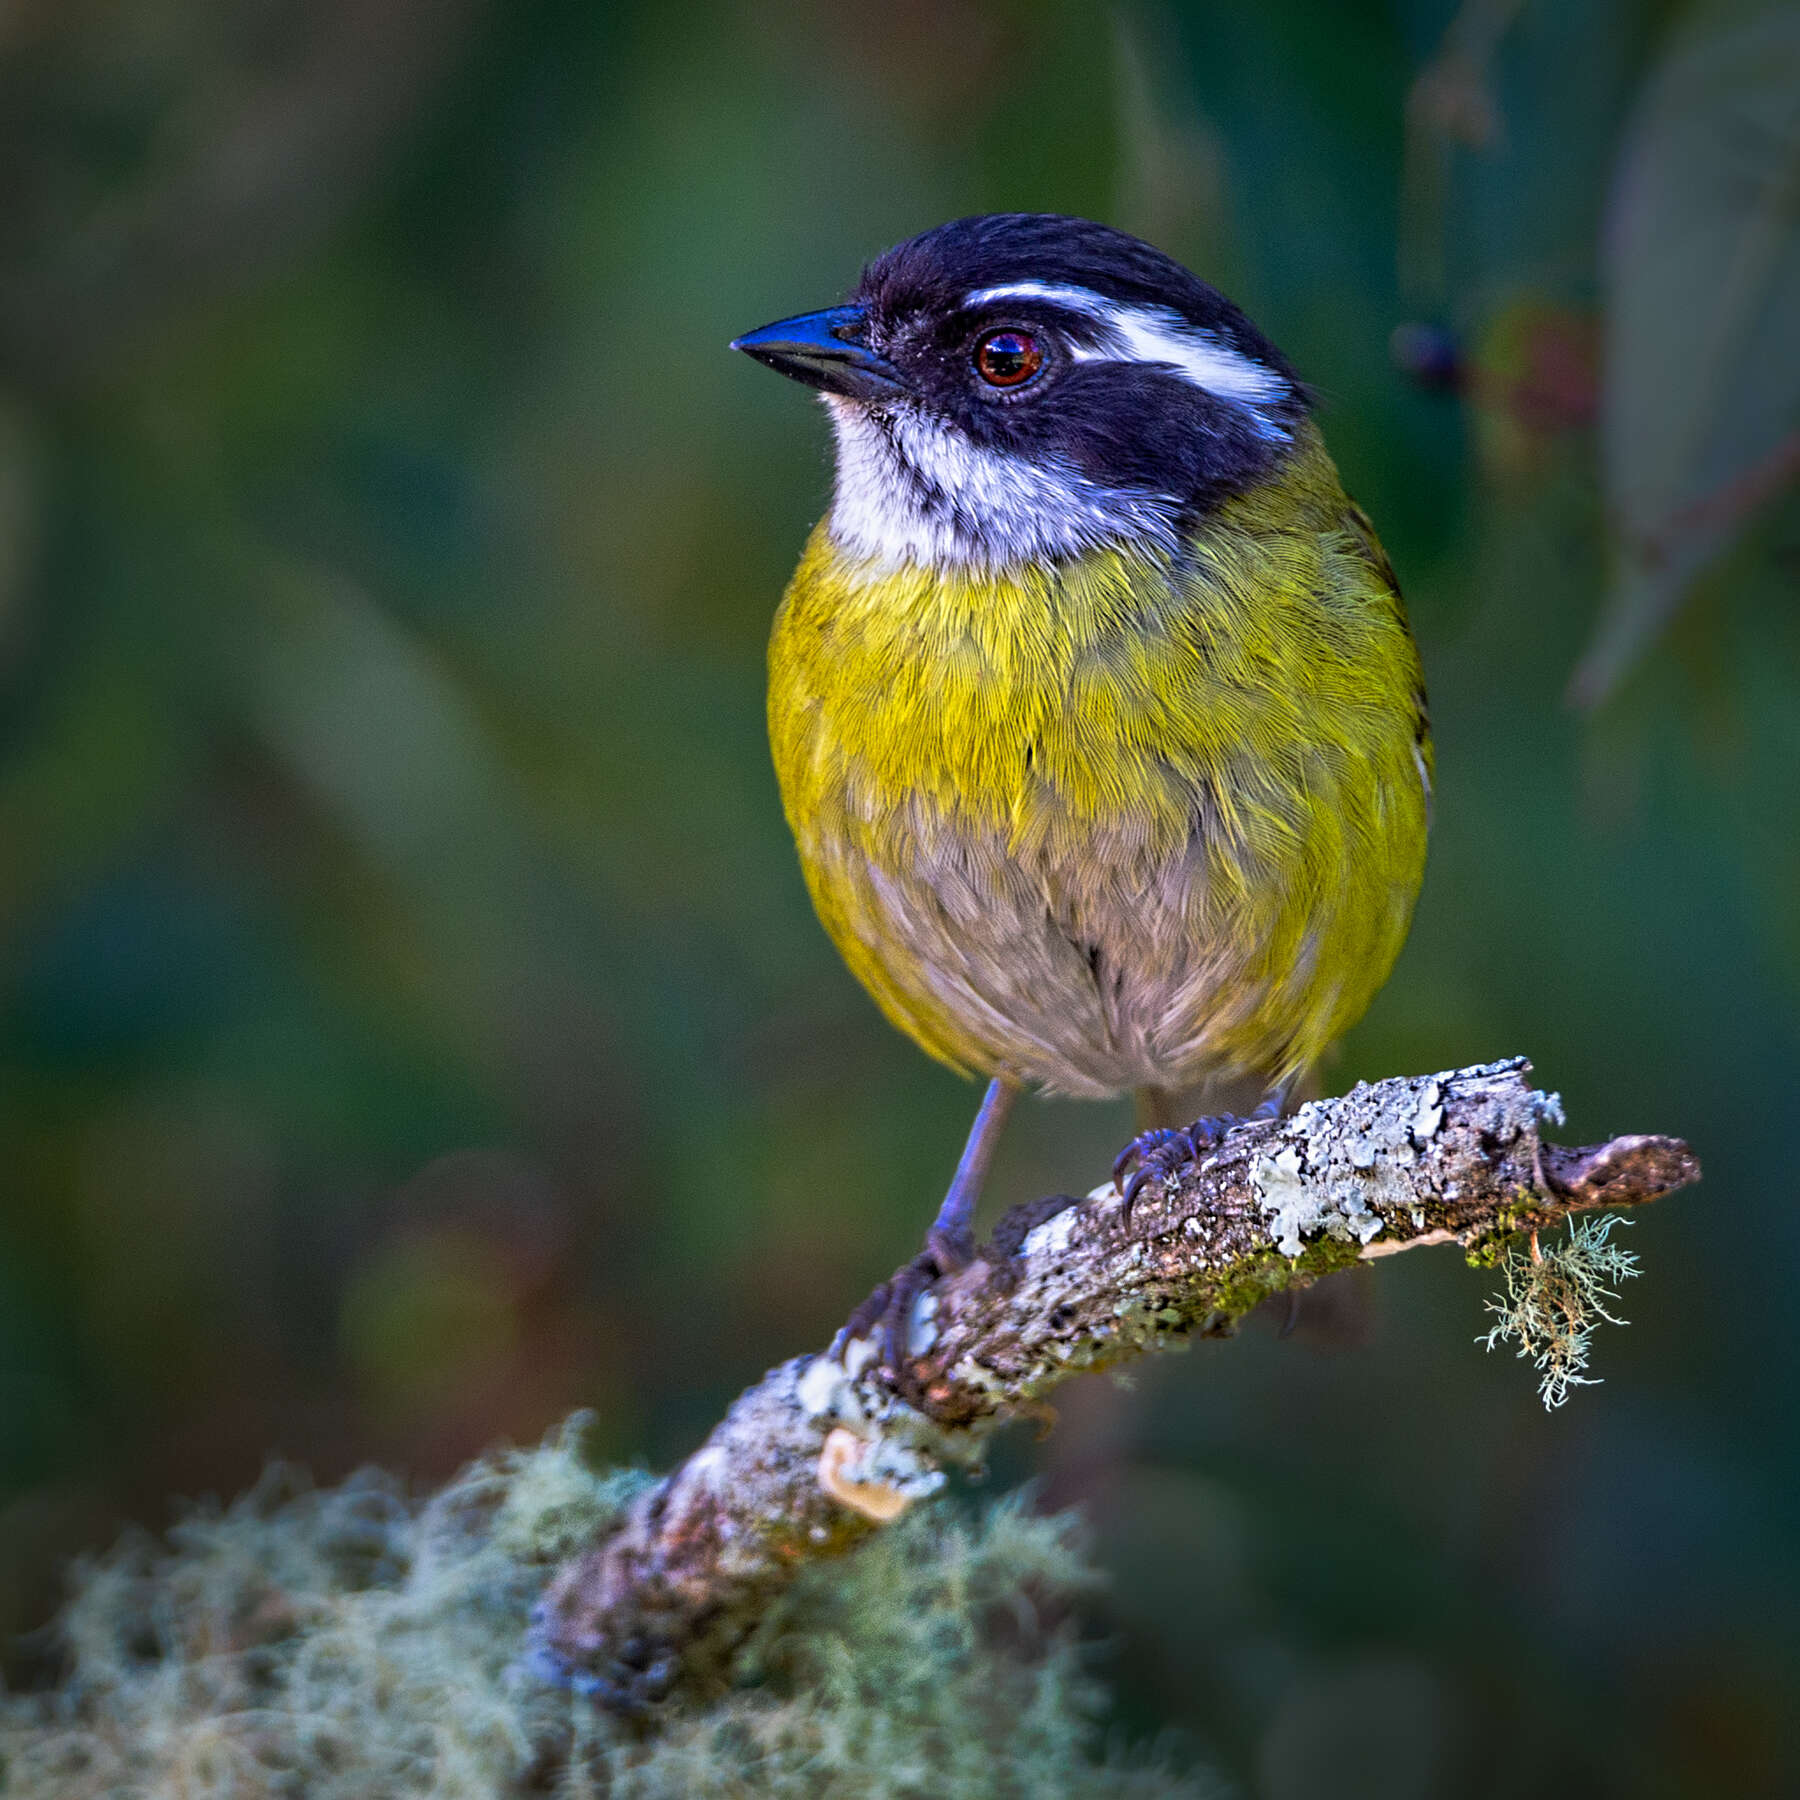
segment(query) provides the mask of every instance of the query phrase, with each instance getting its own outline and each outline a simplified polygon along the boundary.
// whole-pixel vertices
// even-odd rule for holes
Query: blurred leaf
[[[1470,401],[1479,461],[1490,480],[1511,485],[1542,473],[1557,442],[1569,433],[1592,427],[1598,407],[1598,324],[1588,313],[1529,293],[1512,297],[1494,311],[1458,373]]]
[[[376,1248],[357,1268],[346,1287],[340,1324],[341,1346],[366,1401],[399,1422],[427,1408],[435,1410],[454,1405],[458,1397],[510,1351],[518,1327],[503,1261],[492,1246],[470,1233],[452,1229],[398,1236]]]
[[[1400,287],[1410,297],[1439,307],[1448,296],[1446,243],[1452,158],[1459,147],[1491,154],[1506,142],[1507,130],[1493,83],[1493,59],[1522,8],[1522,0],[1462,0],[1436,51],[1415,77],[1406,102],[1406,143],[1398,252]]]
[[[26,387],[86,373],[210,293],[228,293],[295,262],[326,235],[387,168],[400,140],[455,72],[484,12],[483,0],[327,0],[292,8],[137,5],[110,9],[104,26],[85,8],[69,7],[42,29],[42,41],[0,62],[0,123],[10,204],[0,216],[0,363]]]
[[[1114,222],[1179,257],[1220,285],[1235,285],[1234,273],[1226,269],[1232,247],[1224,150],[1220,134],[1199,103],[1193,77],[1172,20],[1157,6],[1121,7],[1114,17],[1120,170]]]
[[[1610,293],[1602,436],[1605,487],[1619,541],[1617,574],[1598,629],[1572,680],[1571,697],[1585,707],[1602,701],[1679,608],[1697,576],[1731,546],[1756,508],[1800,469],[1800,361],[1789,352],[1800,294],[1800,10],[1783,0],[1714,7],[1672,45],[1638,104],[1618,161],[1602,270]]]
[[[25,411],[7,398],[0,398],[0,670],[4,669],[14,618],[16,597],[36,553],[39,476],[37,450],[32,423]]]

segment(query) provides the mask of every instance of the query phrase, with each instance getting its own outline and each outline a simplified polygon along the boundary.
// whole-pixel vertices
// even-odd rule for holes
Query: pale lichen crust
[[[1443,1141],[1447,1130],[1478,1137],[1482,1161],[1491,1163],[1497,1147],[1532,1165],[1540,1120],[1561,1115],[1559,1098],[1531,1089],[1517,1078],[1530,1066],[1521,1058],[1443,1074],[1359,1084],[1340,1099],[1305,1104],[1280,1128],[1252,1165],[1251,1184],[1281,1255],[1298,1258],[1308,1241],[1323,1235],[1366,1249],[1397,1224],[1409,1240],[1429,1229],[1432,1201],[1454,1202],[1462,1197],[1454,1172],[1464,1147]],[[1458,1102],[1454,1117],[1445,1105],[1453,1089]]]

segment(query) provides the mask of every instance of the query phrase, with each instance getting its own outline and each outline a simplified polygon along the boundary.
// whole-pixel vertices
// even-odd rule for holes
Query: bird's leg
[[[1184,1127],[1153,1126],[1139,1133],[1115,1160],[1113,1181],[1129,1210],[1143,1187],[1152,1179],[1168,1179],[1182,1167],[1210,1151],[1237,1125],[1280,1117],[1294,1082],[1291,1078],[1271,1088],[1247,1115],[1223,1114],[1205,1116]]]
[[[1005,1123],[1021,1089],[1006,1077],[995,1077],[988,1086],[950,1185],[920,1253],[866,1300],[845,1327],[848,1336],[857,1336],[879,1324],[888,1368],[901,1370],[906,1350],[906,1333],[914,1300],[935,1280],[969,1265],[974,1255],[973,1217]]]
[[[1004,1127],[1020,1088],[1002,1076],[993,1078],[979,1108],[949,1188],[926,1238],[926,1252],[933,1258],[939,1275],[967,1266],[974,1256],[973,1218]]]

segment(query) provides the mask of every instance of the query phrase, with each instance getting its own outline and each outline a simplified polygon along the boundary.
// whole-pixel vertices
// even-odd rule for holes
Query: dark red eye
[[[997,388],[1014,388],[1022,385],[1038,373],[1043,363],[1043,352],[1037,340],[1026,332],[1008,329],[990,333],[977,344],[973,358],[976,369],[984,381]]]

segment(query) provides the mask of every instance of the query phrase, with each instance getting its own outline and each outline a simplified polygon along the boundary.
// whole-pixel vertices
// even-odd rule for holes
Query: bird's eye
[[[1036,338],[1023,331],[1008,329],[990,333],[980,340],[975,349],[973,359],[976,371],[986,383],[997,388],[1008,389],[1022,386],[1038,373],[1044,362],[1043,351]]]

